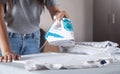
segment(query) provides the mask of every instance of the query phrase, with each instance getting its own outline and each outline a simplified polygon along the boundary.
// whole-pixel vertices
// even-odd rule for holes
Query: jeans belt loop
[[[12,37],[13,35],[13,33],[9,32],[9,37]]]
[[[33,33],[31,34],[33,39],[35,39],[35,34]]]
[[[22,37],[25,38],[26,36],[26,34],[22,34]]]

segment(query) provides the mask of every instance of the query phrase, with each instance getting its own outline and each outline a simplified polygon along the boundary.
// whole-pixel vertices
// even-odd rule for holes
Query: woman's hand
[[[56,13],[54,19],[62,20],[60,19],[64,18],[62,17],[69,18],[69,16],[66,11],[60,11]]]
[[[20,58],[20,56],[16,54],[14,54],[14,53],[10,51],[5,51],[7,52],[3,52],[1,57],[0,58],[0,62],[11,62],[15,60],[19,60]]]
[[[57,24],[60,25],[61,25],[61,22],[60,22],[62,18],[69,18],[68,13],[67,15],[66,11],[58,11],[54,16],[53,18],[55,22],[57,19]]]
[[[65,12],[67,11],[64,11],[60,10],[57,6],[53,6],[53,7],[48,8],[49,12],[50,12],[51,16],[53,19],[53,20],[56,19],[60,20],[64,17],[69,18],[69,15]],[[54,17],[55,17],[56,18],[54,18]]]

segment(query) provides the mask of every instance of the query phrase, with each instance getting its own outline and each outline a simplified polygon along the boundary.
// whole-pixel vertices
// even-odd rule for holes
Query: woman
[[[0,44],[1,54],[0,61],[10,62],[10,61],[19,59],[19,55],[29,54],[38,53],[40,52],[39,46],[40,44],[39,42],[40,38],[39,27],[40,19],[40,15],[45,6],[46,6],[50,13],[52,18],[54,17],[52,16],[57,16],[57,19],[60,19],[64,16],[68,17],[65,11],[60,11],[60,10],[57,6],[57,0],[0,0]]]

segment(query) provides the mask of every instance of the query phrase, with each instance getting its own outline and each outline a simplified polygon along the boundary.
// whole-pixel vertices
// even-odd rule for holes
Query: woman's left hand
[[[69,18],[69,15],[65,12],[67,11],[60,11],[58,12],[57,12],[54,19],[62,20],[60,19],[64,18],[62,17]]]
[[[62,10],[60,10],[57,6],[54,6],[49,8],[48,9],[54,21],[55,19],[60,20],[64,17],[69,18],[69,17],[66,11]]]

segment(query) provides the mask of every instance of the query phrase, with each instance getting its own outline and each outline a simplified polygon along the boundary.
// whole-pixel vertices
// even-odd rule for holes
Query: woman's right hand
[[[0,62],[11,62],[15,60],[19,60],[20,58],[20,56],[10,51],[5,51],[7,52],[3,52],[1,57],[0,58]]]
[[[0,62],[12,62],[13,60],[17,60],[21,57],[18,55],[13,53],[10,48],[9,40],[7,35],[7,31],[4,18],[4,4],[0,3],[0,47],[2,54],[2,56],[0,56]]]

